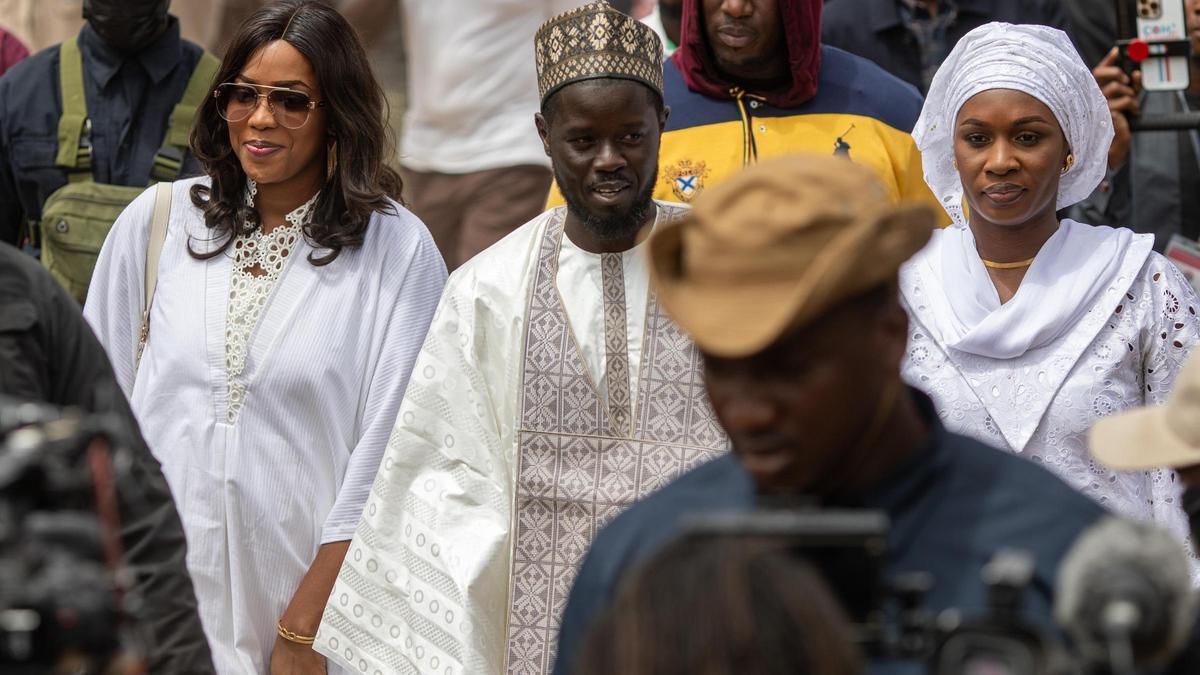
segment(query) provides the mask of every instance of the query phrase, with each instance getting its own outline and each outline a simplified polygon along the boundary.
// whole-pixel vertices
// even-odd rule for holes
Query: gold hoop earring
[[[335,138],[327,147],[326,178],[327,182],[332,180],[338,166],[337,147],[337,142]]]
[[[1074,166],[1075,160],[1073,153],[1069,153],[1066,158],[1066,160],[1063,168],[1061,174],[1065,175]]]

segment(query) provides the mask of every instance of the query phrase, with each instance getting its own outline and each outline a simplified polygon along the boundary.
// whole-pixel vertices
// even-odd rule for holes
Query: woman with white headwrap
[[[1200,330],[1200,303],[1183,276],[1165,259],[1152,251],[1153,236],[1057,219],[1056,212],[1087,197],[1102,180],[1113,132],[1108,106],[1093,77],[1063,32],[1048,27],[991,23],[964,35],[937,73],[913,135],[922,152],[926,180],[954,222],[906,265],[901,275],[902,295],[912,318],[905,374],[912,384],[930,393],[947,427],[1044,464],[1076,488],[1120,514],[1157,522],[1186,538],[1186,519],[1179,505],[1179,490],[1172,472],[1118,473],[1097,465],[1086,446],[1086,432],[1098,418],[1115,411],[1163,401]]]

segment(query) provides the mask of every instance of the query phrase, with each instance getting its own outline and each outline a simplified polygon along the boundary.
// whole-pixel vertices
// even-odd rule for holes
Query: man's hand
[[[290,642],[277,636],[271,657],[270,669],[271,675],[327,675],[326,658],[308,646]]]
[[[1108,167],[1110,171],[1120,168],[1128,158],[1132,135],[1128,115],[1136,116],[1140,114],[1141,71],[1135,71],[1131,79],[1117,64],[1119,53],[1118,48],[1113,48],[1093,71],[1093,75],[1102,92],[1107,100],[1114,127],[1114,138],[1108,154]]]

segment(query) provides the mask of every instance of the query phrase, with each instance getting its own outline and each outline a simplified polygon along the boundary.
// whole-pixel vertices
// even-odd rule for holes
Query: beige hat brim
[[[1200,448],[1191,447],[1170,432],[1166,416],[1167,410],[1165,406],[1149,406],[1115,415],[1099,420],[1089,432],[1089,444],[1094,458],[1111,469],[1126,471],[1145,470],[1161,467],[1184,467],[1200,464]]]
[[[651,276],[661,302],[675,321],[688,332],[702,350],[711,354],[728,357],[748,356],[769,346],[795,325],[808,323],[840,302],[895,278],[896,269],[925,244],[936,225],[933,209],[923,204],[892,205],[874,225],[851,233],[853,238],[843,241],[856,255],[862,252],[856,242],[871,239],[869,266],[859,267],[852,264],[834,266],[804,283],[797,279],[757,283],[745,282],[723,285],[716,283],[698,283],[680,278],[669,262],[680,250],[684,219],[657,230],[650,242]],[[831,298],[839,296],[837,301],[814,301],[814,296]],[[822,255],[842,256],[840,252],[826,252]]]

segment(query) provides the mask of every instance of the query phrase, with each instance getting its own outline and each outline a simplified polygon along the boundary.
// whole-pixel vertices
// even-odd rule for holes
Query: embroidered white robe
[[[907,263],[900,275],[902,297],[911,318],[907,356],[903,365],[904,378],[933,397],[940,418],[949,429],[1040,463],[1078,490],[1123,516],[1158,523],[1186,541],[1189,529],[1179,501],[1181,488],[1172,471],[1116,472],[1095,462],[1088,448],[1087,433],[1097,419],[1121,410],[1164,402],[1184,361],[1200,334],[1200,302],[1178,270],[1162,256],[1153,253],[1130,261],[1080,321],[1054,342],[1010,359],[990,358],[953,349],[939,341],[930,296],[943,293],[919,264]]]
[[[84,313],[105,347],[152,450],[162,464],[187,534],[189,567],[218,673],[266,673],[277,622],[321,544],[350,539],[362,510],[420,346],[444,284],[445,267],[423,223],[397,204],[397,215],[373,215],[362,248],[344,249],[336,260],[321,268],[307,262],[313,247],[302,241],[291,254],[250,338],[239,383],[245,386],[245,400],[234,424],[227,422],[226,323],[232,254],[199,261],[188,254],[187,243],[202,251],[211,237],[188,193],[198,179],[176,182],[151,318],[149,339],[135,377],[135,359],[140,325],[146,245],[154,198],[152,189],[139,197],[117,220],[102,249]]]
[[[582,251],[560,234],[565,208],[542,214],[453,273],[418,361],[366,511],[326,610],[315,648],[350,669],[370,673],[417,672],[447,675],[550,672],[558,623],[577,566],[597,529],[630,502],[728,447],[703,393],[699,356],[691,342],[667,321],[648,290],[648,267],[639,246],[602,270],[602,256]],[[603,282],[605,274],[623,275],[626,334],[628,401],[606,394],[621,388],[613,373],[627,371],[606,347],[606,303]],[[634,420],[623,432],[618,417],[604,412],[625,401]],[[679,216],[681,207],[659,202],[659,218]]]

